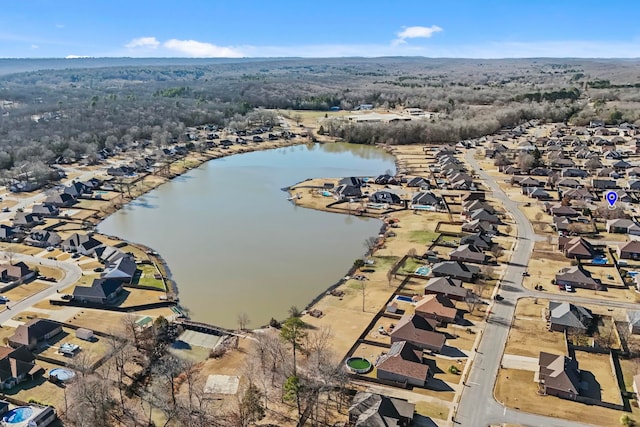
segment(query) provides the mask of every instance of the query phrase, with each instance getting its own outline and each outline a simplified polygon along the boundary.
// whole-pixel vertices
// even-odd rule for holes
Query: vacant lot
[[[623,412],[615,410],[562,399],[552,396],[541,396],[537,394],[538,384],[533,381],[534,373],[529,371],[509,369],[500,369],[495,389],[496,399],[507,406],[527,412],[575,421],[584,422],[601,426],[615,426],[620,425],[619,420]]]
[[[546,326],[546,321],[542,320],[531,320],[515,319],[509,334],[508,340],[505,349],[505,354],[512,354],[533,357],[538,357],[541,351],[557,354],[566,354],[566,350],[563,333],[549,331]],[[535,345],[532,345],[532,339],[535,339]]]

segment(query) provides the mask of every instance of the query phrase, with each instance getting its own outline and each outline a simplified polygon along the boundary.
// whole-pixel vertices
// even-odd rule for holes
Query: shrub
[[[448,370],[448,372],[455,375],[459,374],[459,370],[456,366],[452,365],[451,365]]]

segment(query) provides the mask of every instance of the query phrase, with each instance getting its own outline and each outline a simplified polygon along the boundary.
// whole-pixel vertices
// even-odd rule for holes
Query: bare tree
[[[237,317],[237,321],[239,328],[240,331],[245,331],[246,327],[250,322],[250,320],[247,313],[243,312],[239,313]]]
[[[13,265],[13,261],[15,257],[15,255],[19,253],[17,249],[14,245],[10,244],[4,249],[5,253],[10,265]]]
[[[368,252],[368,253],[373,254],[373,253],[376,249],[378,246],[379,239],[376,237],[369,237],[364,241],[364,245]]]

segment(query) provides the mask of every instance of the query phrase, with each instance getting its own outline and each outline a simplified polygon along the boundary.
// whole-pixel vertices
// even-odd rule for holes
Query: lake
[[[247,313],[252,327],[268,324],[270,318],[285,319],[291,305],[301,308],[341,278],[357,258],[365,254],[365,238],[377,235],[382,223],[377,220],[323,212],[295,206],[281,189],[309,178],[355,176],[375,176],[395,169],[393,157],[376,147],[339,143],[312,144],[234,155],[210,161],[138,198],[104,220],[98,227],[99,232],[147,245],[160,253],[167,263],[178,286],[181,304],[189,309],[192,319],[230,328],[237,327],[237,314]]]

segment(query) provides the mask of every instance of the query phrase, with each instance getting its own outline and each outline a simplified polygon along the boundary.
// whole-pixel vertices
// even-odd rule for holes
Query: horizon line
[[[489,61],[504,60],[596,60],[640,60],[640,56],[636,57],[605,57],[557,56],[503,57],[498,58],[478,57],[462,57],[407,55],[387,55],[385,56],[349,56],[321,57],[285,56],[257,56],[253,57],[249,56],[243,57],[196,57],[174,56],[143,56],[84,56],[62,57],[0,57],[0,60],[90,60],[117,59],[129,59],[138,60],[161,59],[194,60],[300,60],[331,59],[408,59],[467,60],[485,60]]]

